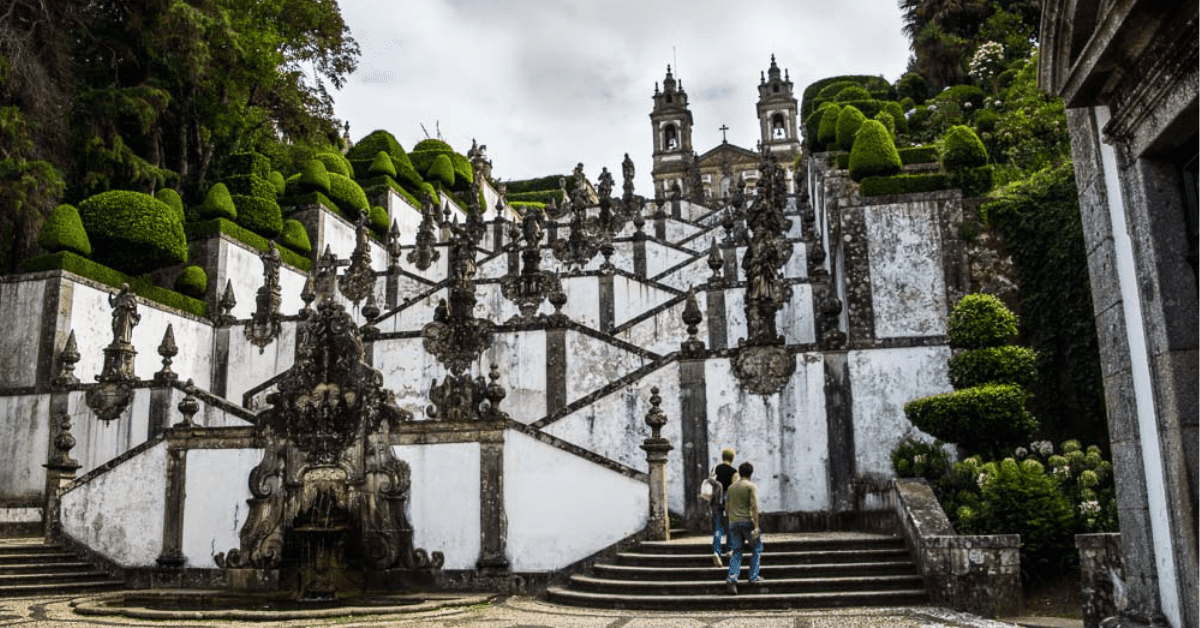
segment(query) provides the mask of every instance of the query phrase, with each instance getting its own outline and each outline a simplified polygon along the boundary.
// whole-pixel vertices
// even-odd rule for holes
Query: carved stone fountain
[[[240,547],[213,557],[219,566],[230,571],[230,583],[273,582],[293,587],[299,600],[328,600],[353,594],[378,582],[394,586],[429,581],[442,564],[442,553],[413,548],[412,530],[405,513],[411,479],[409,464],[393,455],[388,432],[396,423],[411,420],[411,414],[397,407],[391,394],[382,388],[382,375],[364,362],[364,349],[358,328],[343,306],[333,301],[327,285],[315,312],[308,316],[298,333],[297,361],[266,401],[271,405],[259,415],[258,429],[265,446],[263,458],[250,474],[249,515],[240,532]]]

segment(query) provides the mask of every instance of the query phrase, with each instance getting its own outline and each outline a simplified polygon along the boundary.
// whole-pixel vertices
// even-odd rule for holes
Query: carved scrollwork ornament
[[[345,297],[356,305],[365,299],[374,290],[375,276],[371,268],[370,245],[366,225],[366,214],[361,214],[358,219],[356,226],[356,245],[351,255],[349,267],[338,279],[338,288]]]
[[[768,395],[780,392],[791,378],[796,368],[795,357],[785,346],[748,346],[740,348],[734,362],[734,371],[742,386],[751,393],[761,395]]]
[[[256,293],[256,307],[249,324],[244,328],[246,338],[260,350],[260,354],[265,351],[265,347],[275,340],[282,332],[282,318],[279,312],[281,301],[281,292],[279,277],[282,260],[274,242],[270,241],[267,251],[260,255],[263,265],[263,284]]]
[[[429,269],[432,264],[440,258],[440,252],[436,249],[437,237],[435,230],[437,223],[436,213],[431,196],[427,191],[422,204],[422,218],[416,235],[414,248],[409,253],[406,259],[418,269],[422,271]]]

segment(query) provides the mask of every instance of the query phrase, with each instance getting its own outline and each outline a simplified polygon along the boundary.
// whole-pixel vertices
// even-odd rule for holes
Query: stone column
[[[666,464],[669,453],[673,448],[667,439],[661,437],[660,430],[667,420],[660,407],[661,401],[658,388],[654,386],[651,390],[650,402],[652,407],[647,414],[645,420],[652,430],[652,435],[644,441],[641,447],[646,453],[649,470],[649,514],[646,530],[648,540],[670,540],[670,528],[667,501]]]
[[[503,431],[485,432],[480,443],[480,483],[481,551],[476,564],[477,568],[485,572],[509,571],[510,563],[506,555],[507,521],[504,502],[504,485],[503,478],[504,452]]]
[[[77,444],[70,432],[70,417],[65,412],[67,404],[67,393],[56,393],[52,395],[51,408],[60,407],[65,411],[52,413],[52,424],[59,430],[53,441],[54,452],[46,466],[46,501],[43,515],[44,537],[47,542],[57,541],[61,534],[61,493],[64,487],[72,481],[81,465],[69,455],[69,451]]]
[[[1085,628],[1099,628],[1104,620],[1119,615],[1118,599],[1124,595],[1124,567],[1119,532],[1105,534],[1080,534],[1075,536],[1075,542],[1080,554],[1081,584],[1083,596],[1083,624]]]
[[[171,442],[168,446],[167,479],[164,500],[164,510],[161,553],[156,560],[157,564],[163,567],[176,568],[183,567],[185,558],[182,552],[183,520],[186,497],[186,462],[187,448]]]
[[[714,350],[729,348],[726,312],[725,292],[723,288],[717,287],[706,290],[706,313],[709,347]]]
[[[551,415],[566,406],[567,388],[566,378],[567,358],[565,335],[567,330],[560,328],[549,328],[545,330],[546,340],[546,414]]]
[[[614,281],[613,275],[606,274],[598,277],[599,283],[599,331],[606,333],[611,333],[615,326],[615,304]]]

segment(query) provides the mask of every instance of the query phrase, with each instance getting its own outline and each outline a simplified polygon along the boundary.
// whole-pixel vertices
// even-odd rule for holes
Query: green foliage
[[[314,159],[318,160],[324,165],[327,172],[340,175],[346,177],[353,177],[353,172],[352,167],[348,160],[339,152],[331,151],[322,151],[315,154]]]
[[[330,172],[328,175],[330,183],[330,198],[341,210],[346,212],[350,218],[356,217],[361,213],[369,211],[369,202],[363,189],[359,184],[349,177]]]
[[[398,158],[405,154],[402,146],[390,132],[381,129],[371,132],[360,140],[345,154],[349,160],[373,160],[379,152],[383,152],[394,158]]]
[[[981,140],[969,126],[956,125],[949,130],[943,141],[943,149],[941,159],[943,167],[949,172],[986,165],[988,161],[987,152]]]
[[[949,317],[947,334],[950,347],[962,349],[975,349],[1001,346],[1010,342],[1017,334],[1017,318],[994,294],[966,294],[953,308]]]
[[[1020,386],[1005,384],[988,384],[908,401],[904,407],[905,414],[914,426],[939,439],[957,444],[971,452],[993,453],[1013,447],[1028,440],[1038,425],[1037,421],[1024,407],[1030,395]]]
[[[1020,64],[1011,86],[986,101],[986,112],[990,112],[987,120],[995,120],[991,131],[980,127],[980,136],[993,160],[998,166],[997,183],[1002,185],[1014,180],[1026,177],[1046,168],[1066,163],[1071,159],[1069,134],[1062,100],[1050,97],[1037,86],[1037,56],[1033,55]]]
[[[859,189],[860,195],[866,197],[901,194],[921,193],[949,189],[951,185],[947,177],[943,174],[917,174],[913,175],[879,176],[867,177],[861,181]]]
[[[414,145],[413,152],[422,151],[453,152],[452,147],[447,143],[441,140],[431,138],[427,138]]]
[[[928,480],[933,487],[945,476],[950,466],[949,455],[943,442],[939,440],[929,443],[910,437],[901,442],[892,453],[893,467],[898,477],[906,478],[911,477],[920,477]]]
[[[901,169],[900,158],[890,134],[882,124],[872,119],[862,123],[853,143],[849,165],[849,172],[851,179],[858,182],[869,176],[887,176],[898,173]]]
[[[893,140],[896,136],[896,124],[894,119],[891,114],[886,111],[879,111],[872,119],[883,124],[893,138]]]
[[[431,163],[430,167],[425,173],[425,178],[430,182],[441,185],[445,189],[453,188],[455,180],[455,173],[449,157],[444,154],[439,154]]]
[[[934,163],[940,161],[940,152],[937,146],[933,145],[929,146],[922,146],[899,148],[898,152],[904,165],[924,163]]]
[[[1097,336],[1074,170],[1069,164],[1033,173],[992,193],[993,200],[982,206],[981,216],[1003,234],[1008,250],[1013,257],[1021,290],[1022,333],[1038,354],[1038,384],[1034,387],[1036,408],[1046,419],[1046,435],[1057,439],[1079,434],[1094,434],[1103,439],[1108,435]]]
[[[898,95],[902,98],[908,98],[912,100],[914,104],[923,104],[929,96],[929,84],[920,74],[913,72],[908,72],[902,76],[897,82],[895,88]]]
[[[269,198],[234,194],[232,198],[237,210],[236,223],[243,227],[269,239],[275,238],[282,229],[282,216],[280,207],[273,195]]]
[[[830,100],[839,92],[847,87],[855,85],[863,87],[875,98],[890,98],[891,87],[886,80],[879,76],[859,75],[843,75],[824,78],[813,83],[805,88],[801,99],[800,118],[805,119],[820,107],[822,103]]]
[[[871,94],[864,88],[856,84],[845,87],[838,92],[832,99],[837,102],[847,102],[859,100],[867,100],[871,99]]]
[[[250,175],[263,179],[267,179],[271,171],[270,160],[257,152],[243,152],[229,155],[225,159],[226,171],[231,175]]]
[[[545,203],[528,201],[514,201],[509,203],[510,206],[519,211],[523,211],[530,208],[545,209],[546,205]]]
[[[866,119],[862,111],[855,107],[849,105],[842,108],[837,118],[836,135],[836,144],[841,150],[850,151],[855,142],[855,136],[861,126]]]
[[[380,150],[372,161],[367,173],[372,176],[384,175],[394,178],[397,176],[395,164],[391,156],[387,153]]]
[[[297,178],[288,178],[287,195],[302,194],[310,192],[319,192],[326,195],[330,195],[330,175],[323,161],[313,158],[304,164]]]
[[[935,96],[930,100],[936,103],[954,103],[967,109],[973,109],[978,110],[983,104],[985,95],[982,89],[976,86],[963,84],[954,86],[944,90]]]
[[[380,206],[374,206],[370,208],[369,219],[369,225],[371,229],[380,235],[386,234],[390,226],[391,220],[386,209]]]
[[[999,115],[993,110],[989,109],[985,109],[977,113],[974,123],[977,133],[990,133],[994,131],[999,119]]]
[[[185,217],[185,211],[182,199],[176,190],[172,188],[161,188],[155,194],[155,198],[163,202],[173,209],[179,217],[182,222]]]
[[[192,298],[199,299],[204,299],[207,288],[208,279],[205,270],[199,266],[186,266],[176,278],[174,284],[174,290]]]
[[[1013,345],[1007,345],[967,350],[954,355],[949,362],[949,374],[951,383],[957,390],[991,383],[1012,384],[1024,387],[1032,385],[1036,378],[1036,354],[1032,349]]]
[[[63,251],[69,251],[87,257],[91,256],[92,248],[77,209],[73,205],[63,204],[57,207],[44,222],[38,238],[38,244],[44,249],[52,253]]]
[[[514,193],[510,192],[506,194],[506,198],[510,203],[515,202],[535,202],[544,204],[548,204],[551,200],[560,205],[564,200],[564,194],[561,189],[557,189]]]
[[[204,201],[198,209],[199,217],[205,219],[219,218],[236,219],[237,215],[237,210],[227,186],[223,183],[216,183],[209,189]]]
[[[904,110],[898,101],[888,101],[883,104],[883,111],[887,112],[892,118],[895,125],[895,129],[897,133],[907,133],[908,129],[907,119],[905,116]]]
[[[109,267],[76,255],[68,250],[27,259],[23,261],[21,267],[23,272],[36,272],[61,269],[117,289],[123,284],[128,284],[133,292],[149,300],[204,318],[208,312],[206,302],[157,286],[147,277],[131,276]]]
[[[283,226],[279,238],[279,243],[284,246],[294,251],[303,255],[308,255],[312,250],[311,242],[307,232],[304,226],[300,221],[291,219],[283,221]]]
[[[836,148],[837,140],[838,119],[842,109],[836,105],[831,105],[824,108],[824,112],[821,115],[817,138],[820,145],[827,148],[832,147]]]
[[[276,197],[283,196],[286,190],[286,181],[282,174],[278,171],[271,171],[268,176],[268,180],[274,188]]]
[[[224,234],[241,242],[261,252],[268,251],[270,241],[227,220],[219,218],[208,221],[189,223],[185,226],[188,240],[208,238],[220,234]],[[306,257],[300,255],[285,247],[278,249],[283,262],[305,272],[311,270],[311,261]]]
[[[159,268],[187,262],[188,251],[181,220],[176,212],[163,202],[149,195],[131,191],[109,191],[90,197],[78,204],[79,215],[93,248],[93,260],[120,271],[135,275]]]
[[[988,165],[971,168],[965,168],[950,172],[949,177],[952,185],[961,189],[965,197],[981,197],[991,190],[993,183],[993,167]]]
[[[275,187],[268,179],[254,175],[234,175],[222,180],[231,195],[249,196],[274,202],[277,196]]]
[[[282,210],[286,213],[290,213],[298,209],[310,206],[319,206],[324,207],[333,212],[339,212],[337,205],[325,195],[319,192],[309,192],[309,193],[286,196],[279,201]]]

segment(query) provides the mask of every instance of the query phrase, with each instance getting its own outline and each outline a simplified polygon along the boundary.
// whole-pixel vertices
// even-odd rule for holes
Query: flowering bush
[[[998,42],[988,41],[979,46],[969,63],[968,68],[969,75],[981,84],[990,85],[994,77],[1005,68],[1005,53],[1004,46]]]

